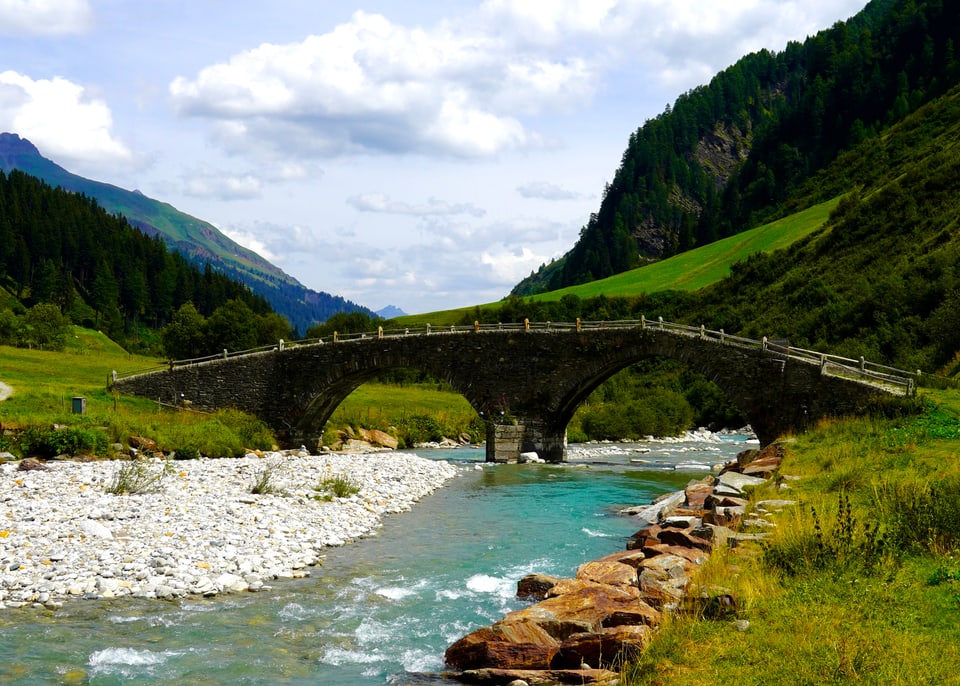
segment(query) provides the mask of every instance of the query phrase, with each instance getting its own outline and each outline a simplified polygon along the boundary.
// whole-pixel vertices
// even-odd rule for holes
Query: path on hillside
[[[0,381],[0,401],[7,399],[13,392],[13,388],[6,384]]]

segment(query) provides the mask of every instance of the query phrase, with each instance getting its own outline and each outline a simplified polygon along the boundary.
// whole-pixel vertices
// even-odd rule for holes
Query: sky
[[[776,52],[860,11],[863,0],[337,0],[0,0],[0,130],[19,134],[68,171],[146,194],[210,223],[314,290],[336,294],[375,310],[392,304],[411,314],[499,301],[521,279],[571,248],[616,170],[632,131],[745,54],[765,48]]]

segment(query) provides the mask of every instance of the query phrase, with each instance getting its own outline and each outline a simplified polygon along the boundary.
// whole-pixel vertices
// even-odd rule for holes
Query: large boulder
[[[598,632],[575,634],[564,640],[558,653],[554,659],[554,667],[576,668],[583,664],[600,667],[617,667],[626,659],[636,657],[649,641],[652,633],[652,627],[642,624],[622,625],[605,628]]]
[[[558,583],[559,579],[553,576],[537,573],[533,573],[525,576],[518,581],[517,598],[531,598],[539,600],[544,599],[549,591]]]
[[[476,669],[493,666],[505,669],[528,669],[539,670],[548,669],[554,656],[559,650],[560,643],[533,621],[510,621],[504,620],[491,626],[478,629],[451,645],[445,653],[445,660],[447,664],[462,670]]]
[[[534,605],[507,614],[503,622],[518,622],[529,621],[535,623],[557,640],[561,641],[576,633],[595,632],[606,626],[622,623],[655,624],[660,620],[659,612],[638,598],[637,587],[620,588],[580,579],[562,581],[550,591],[550,597]],[[635,584],[636,572],[631,570]]]

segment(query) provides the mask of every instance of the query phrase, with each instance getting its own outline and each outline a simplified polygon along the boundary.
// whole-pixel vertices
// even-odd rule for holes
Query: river
[[[619,506],[645,504],[661,493],[677,490],[744,448],[745,435],[729,435],[711,440],[572,446],[565,465],[484,465],[482,450],[424,451],[419,454],[459,464],[461,474],[408,512],[388,517],[376,535],[328,552],[324,563],[305,580],[275,582],[271,591],[201,600],[161,601],[75,601],[54,612],[33,609],[9,610],[0,615],[0,682],[7,684],[271,684],[352,686],[425,683],[416,673],[442,670],[445,647],[471,630],[490,623],[523,604],[514,597],[518,579],[531,572],[570,577],[580,563],[622,548],[638,523],[615,513]]]

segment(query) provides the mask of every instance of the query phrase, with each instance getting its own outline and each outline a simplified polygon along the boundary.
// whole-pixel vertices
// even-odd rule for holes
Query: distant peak
[[[21,154],[26,153],[30,153],[39,155],[39,150],[28,140],[15,133],[4,132],[0,134],[0,151],[8,154],[13,153]]]

